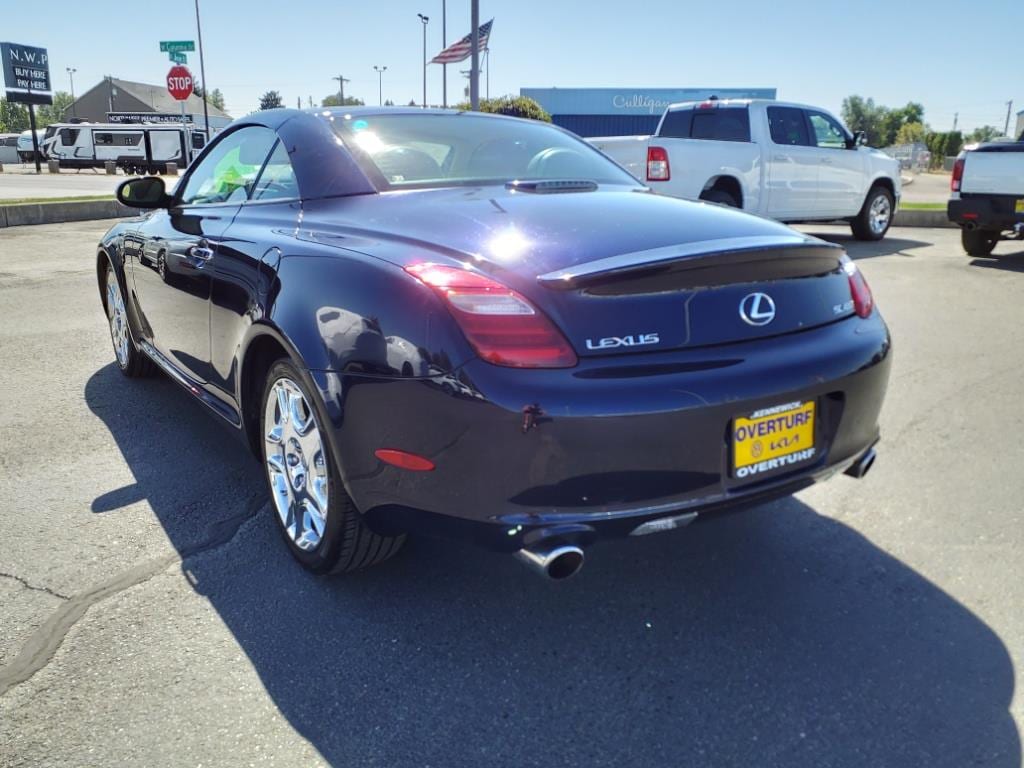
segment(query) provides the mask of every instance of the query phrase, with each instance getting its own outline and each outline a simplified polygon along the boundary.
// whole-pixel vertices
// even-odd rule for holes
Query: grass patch
[[[900,202],[900,210],[923,211],[945,211],[947,207],[946,202]]]
[[[114,199],[114,194],[107,194],[105,195],[73,196],[55,197],[20,198],[16,199],[0,199],[0,206],[42,203],[79,202],[91,201],[110,200]]]

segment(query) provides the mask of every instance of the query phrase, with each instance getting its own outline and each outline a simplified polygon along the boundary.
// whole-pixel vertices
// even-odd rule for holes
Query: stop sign
[[[166,79],[168,92],[175,100],[182,101],[186,100],[193,92],[193,80],[192,75],[187,67],[180,65],[176,65],[171,68]]]

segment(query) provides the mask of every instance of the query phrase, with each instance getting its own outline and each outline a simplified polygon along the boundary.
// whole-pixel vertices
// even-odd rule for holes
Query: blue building
[[[554,123],[583,136],[639,135],[653,133],[665,108],[672,103],[703,100],[716,95],[719,99],[740,98],[776,99],[776,88],[522,88],[519,94],[536,100],[552,117]]]

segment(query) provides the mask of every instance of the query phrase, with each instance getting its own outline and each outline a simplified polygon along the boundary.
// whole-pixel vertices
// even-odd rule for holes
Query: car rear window
[[[749,112],[747,106],[731,107],[706,106],[682,109],[669,112],[664,119],[658,135],[664,137],[722,141],[747,142],[751,140],[750,131]]]
[[[515,180],[584,180],[602,184],[636,185],[636,180],[587,143],[566,132],[541,122],[461,113],[396,114],[352,113],[338,112],[320,113],[373,183],[382,190],[504,183]]]

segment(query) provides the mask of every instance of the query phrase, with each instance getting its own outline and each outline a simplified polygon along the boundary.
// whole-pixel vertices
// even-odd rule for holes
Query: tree
[[[546,122],[551,122],[551,116],[543,109],[539,103],[528,97],[507,95],[501,97],[480,100],[480,112],[500,114]],[[465,101],[454,108],[461,110],[470,110],[470,104]]]
[[[0,99],[0,132],[19,133],[29,129],[29,117],[27,108],[23,105]]]
[[[1002,135],[1002,131],[995,127],[990,125],[986,125],[977,128],[968,135],[966,141],[969,143],[978,143],[990,141]]]
[[[354,97],[346,96],[343,102],[337,94],[333,94],[322,99],[321,104],[324,107],[349,106],[362,106],[366,103],[361,99]]]
[[[882,136],[881,122],[884,109],[877,106],[872,98],[865,99],[858,95],[852,95],[844,99],[842,104],[841,115],[848,128],[853,131],[863,131],[867,136],[868,145],[878,146]]]
[[[923,125],[924,115],[924,106],[918,103],[909,102],[902,108],[891,109],[881,105],[876,105],[872,98],[864,98],[858,95],[852,95],[843,100],[841,114],[848,127],[854,131],[864,131],[867,135],[868,143],[873,146],[890,146],[896,142],[900,130],[905,124],[916,123]]]
[[[225,103],[223,94],[219,89],[215,89],[206,95],[206,100],[208,104],[222,111],[225,109]],[[194,88],[194,93],[198,98],[203,98],[204,90],[201,86],[196,85]]]
[[[263,94],[260,98],[260,110],[266,110],[280,108],[283,106],[282,98],[279,92],[272,90]]]
[[[69,92],[58,91],[53,94],[53,103],[50,105],[43,105],[37,108],[37,128],[44,128],[52,123],[61,122],[65,122],[71,117],[70,108],[73,100]]]
[[[394,102],[389,99],[388,99],[384,101],[384,106],[395,106]]]
[[[919,122],[907,122],[900,127],[893,142],[897,145],[920,143],[924,142],[926,131],[925,126]]]

